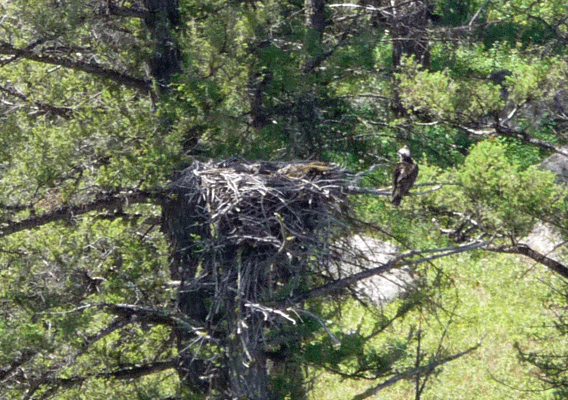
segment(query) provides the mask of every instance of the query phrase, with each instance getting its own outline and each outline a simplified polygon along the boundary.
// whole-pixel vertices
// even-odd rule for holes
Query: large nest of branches
[[[178,309],[208,334],[200,336],[199,351],[191,351],[191,344],[196,342],[195,333],[178,331],[183,364],[181,372],[194,388],[202,384],[204,392],[209,385],[194,377],[207,377],[228,383],[226,395],[249,394],[252,399],[267,389],[260,382],[266,382],[266,355],[283,342],[274,339],[279,328],[293,321],[298,312],[289,309],[297,295],[337,279],[338,266],[346,259],[361,260],[362,253],[336,244],[350,235],[353,226],[347,200],[350,177],[345,170],[335,165],[313,162],[295,162],[291,163],[263,162],[249,163],[238,158],[222,162],[196,163],[182,171],[171,186],[164,208],[163,226],[172,247],[171,275],[180,282]],[[211,338],[210,346],[224,343],[205,358],[202,351],[207,347],[206,338]]]
[[[224,267],[225,271],[252,257],[258,262],[269,261],[273,268],[269,271],[262,271],[255,267],[255,274],[273,273],[276,266],[281,270],[276,272],[286,279],[302,271],[297,270],[312,256],[317,256],[322,267],[332,255],[329,247],[331,235],[338,234],[349,216],[349,209],[346,202],[346,188],[349,182],[347,172],[338,166],[314,162],[301,162],[289,163],[267,162],[250,163],[237,159],[232,159],[222,162],[196,163],[182,172],[171,188],[170,196],[164,210],[165,227],[175,251],[172,274],[176,278],[186,280],[194,278],[196,274],[211,273],[208,267]],[[215,254],[222,257],[213,259],[208,257]]]

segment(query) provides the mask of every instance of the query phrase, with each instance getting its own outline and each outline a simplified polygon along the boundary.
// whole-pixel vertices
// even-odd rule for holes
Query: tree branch
[[[478,130],[462,125],[456,125],[457,128],[469,135],[479,138],[485,138],[495,134],[514,138],[519,140],[524,143],[536,146],[546,150],[550,150],[568,157],[568,153],[561,148],[552,143],[536,138],[532,137],[525,132],[516,131],[501,125],[491,128],[482,130]]]
[[[0,238],[25,230],[36,228],[52,222],[63,220],[68,220],[75,216],[85,214],[93,211],[110,210],[116,209],[134,203],[143,203],[155,195],[147,191],[135,190],[117,193],[106,193],[104,196],[90,202],[82,204],[57,207],[51,211],[16,222],[12,221],[0,225]]]
[[[44,55],[27,48],[16,48],[9,43],[0,40],[0,54],[13,56],[17,58],[21,57],[32,61],[61,66],[111,80],[122,85],[147,92],[151,92],[151,80],[136,78],[121,72],[107,68],[99,64],[89,62],[85,62],[62,57],[56,57]]]
[[[493,239],[486,241],[476,240],[459,246],[433,249],[423,250],[414,250],[401,254],[387,262],[377,267],[364,270],[349,276],[312,289],[286,300],[286,304],[295,304],[314,297],[318,297],[335,292],[362,280],[367,278],[387,272],[396,266],[409,265],[416,265],[439,258],[484,247],[491,243]],[[412,257],[433,253],[434,254],[416,259],[410,260]]]
[[[561,263],[538,252],[534,250],[525,244],[516,244],[514,245],[506,245],[494,247],[488,247],[487,250],[492,252],[507,253],[519,254],[524,255],[546,266],[552,270],[556,272],[562,276],[568,279],[568,268]]]
[[[36,106],[38,110],[44,114],[50,113],[56,115],[60,116],[66,119],[70,119],[74,111],[72,108],[66,107],[60,107],[54,106],[40,101],[36,101],[32,103]],[[15,90],[6,87],[0,86],[0,91],[9,95],[17,98],[27,103],[31,103],[30,102],[29,98],[25,95]]]
[[[158,324],[195,331],[203,328],[200,323],[187,317],[187,316],[177,313],[159,309],[126,304],[102,304],[101,306],[108,312],[132,320],[154,324]]]
[[[123,7],[115,5],[112,0],[108,0],[107,5],[109,14],[124,17],[131,17],[143,19],[151,15],[149,11],[140,7],[135,6],[129,7]]]
[[[21,354],[15,359],[7,366],[0,369],[0,382],[1,382],[9,378],[16,370],[35,356],[39,351],[34,349],[25,348],[21,350]]]
[[[385,188],[378,189],[362,187],[354,186],[347,186],[344,191],[349,194],[367,194],[379,196],[390,196],[392,193],[392,186]],[[424,195],[440,190],[443,186],[450,185],[458,185],[457,183],[448,182],[444,183],[422,183],[413,185],[413,188],[427,186],[435,186],[434,188],[426,191],[421,192],[409,193],[408,196],[415,196]]]
[[[133,379],[170,369],[175,368],[178,363],[178,357],[167,360],[161,361],[119,369],[110,372],[91,374],[80,376],[75,376],[68,378],[64,378],[49,376],[44,377],[34,384],[33,389],[26,394],[28,398],[43,385],[47,385],[51,388],[47,390],[48,396],[42,396],[42,398],[48,397],[60,387],[67,388],[82,384],[89,379],[96,378],[106,379],[111,378],[122,380],[127,379]]]

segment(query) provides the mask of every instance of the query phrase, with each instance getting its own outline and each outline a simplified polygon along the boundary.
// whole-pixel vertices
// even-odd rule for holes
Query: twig
[[[468,24],[469,27],[471,27],[480,14],[483,9],[488,5],[491,0],[486,0],[481,6],[478,10],[474,15]]]

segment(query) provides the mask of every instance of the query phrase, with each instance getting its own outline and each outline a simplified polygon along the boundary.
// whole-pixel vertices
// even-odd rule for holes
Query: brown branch
[[[158,309],[150,307],[145,307],[126,304],[103,304],[102,307],[108,312],[132,320],[154,324],[158,324],[195,331],[203,328],[201,324],[181,314]]]
[[[51,387],[47,390],[48,396],[42,396],[42,398],[50,397],[59,387],[68,388],[82,384],[89,379],[98,378],[106,379],[111,378],[123,380],[126,379],[133,379],[174,368],[178,365],[178,357],[172,359],[119,369],[110,372],[91,374],[66,378],[47,376],[36,382],[31,393],[36,391],[43,385],[47,385]]]
[[[16,48],[9,43],[0,41],[0,54],[13,56],[17,58],[21,57],[33,61],[60,66],[83,72],[116,82],[125,86],[147,92],[151,92],[151,80],[136,78],[121,72],[108,68],[96,63],[80,61],[62,57],[55,57],[36,53],[36,52],[27,48]]]
[[[131,190],[127,192],[115,193],[107,193],[102,197],[87,203],[75,205],[57,207],[51,211],[16,222],[8,222],[0,225],[0,237],[4,237],[14,233],[39,227],[55,221],[68,220],[76,216],[95,211],[112,210],[134,203],[142,203],[153,197],[153,193],[139,190]]]
[[[117,330],[118,330],[132,322],[121,317],[118,317],[108,325],[96,333],[87,337],[82,343],[81,348],[84,351],[97,341],[107,336]]]
[[[98,374],[98,377],[111,377],[117,379],[133,379],[137,378],[154,373],[163,371],[168,369],[175,368],[178,362],[177,357],[172,359],[164,361],[160,361],[149,364],[142,365],[129,368],[122,369],[116,370],[110,373],[106,374]]]
[[[518,254],[524,255],[532,259],[556,272],[565,278],[568,278],[568,268],[561,263],[538,252],[534,250],[525,244],[516,244],[514,245],[506,245],[494,247],[488,247],[487,250],[495,252],[503,253],[507,253]]]
[[[131,7],[123,7],[115,5],[112,0],[108,0],[107,5],[109,14],[124,17],[131,17],[143,19],[151,15],[149,11],[140,7],[133,6]]]
[[[70,119],[74,111],[72,108],[66,107],[59,107],[55,106],[39,101],[32,102],[42,113],[46,114],[48,113],[60,116],[66,119]],[[9,95],[17,98],[27,103],[30,103],[28,96],[6,87],[0,86],[0,91]]]
[[[21,349],[21,354],[8,365],[8,366],[0,368],[0,382],[4,381],[12,375],[16,370],[35,356],[39,351],[34,349],[29,349],[23,348],[25,349]]]

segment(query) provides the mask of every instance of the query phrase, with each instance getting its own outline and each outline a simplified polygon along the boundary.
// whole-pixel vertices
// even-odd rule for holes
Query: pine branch
[[[64,57],[55,57],[35,52],[27,47],[23,48],[16,48],[11,44],[0,40],[0,54],[12,56],[16,58],[22,58],[37,62],[60,66],[83,72],[106,79],[110,80],[125,86],[147,92],[151,92],[151,80],[137,78],[92,62],[79,61]]]
[[[102,194],[95,200],[82,204],[63,206],[58,207],[50,211],[37,216],[33,216],[23,220],[6,222],[0,225],[0,237],[4,237],[20,231],[37,228],[52,222],[72,219],[73,217],[95,211],[110,210],[115,210],[129,204],[145,202],[154,195],[150,192],[138,190],[131,190],[127,192],[119,192]]]

